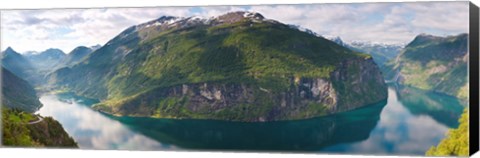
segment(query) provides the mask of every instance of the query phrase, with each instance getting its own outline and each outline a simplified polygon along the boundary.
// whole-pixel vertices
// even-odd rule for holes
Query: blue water
[[[124,117],[116,117],[100,113],[89,107],[97,101],[75,96],[71,94],[53,95],[44,95],[39,99],[44,105],[38,113],[45,116],[52,116],[60,122],[66,130],[78,143],[81,149],[116,149],[139,150],[230,150],[300,152],[318,152],[331,153],[383,155],[387,154],[406,155],[423,155],[432,145],[436,145],[444,136],[449,128],[454,128],[458,126],[458,120],[464,107],[460,101],[453,97],[405,87],[391,86],[389,90],[389,98],[384,102],[351,111],[330,116],[304,120],[255,123],[235,122],[204,120],[182,120]]]

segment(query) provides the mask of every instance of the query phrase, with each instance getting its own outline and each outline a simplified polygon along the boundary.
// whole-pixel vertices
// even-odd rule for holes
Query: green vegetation
[[[396,63],[390,62],[387,65],[383,70],[387,79],[393,78],[399,68],[402,79],[402,84],[413,86],[418,88],[440,92],[466,100],[468,96],[468,68],[468,53],[467,48],[468,38],[468,34],[462,34],[455,36],[439,37],[423,34],[418,36],[409,44],[405,48],[400,54],[399,59]]]
[[[442,140],[436,147],[434,146],[429,149],[426,154],[428,156],[468,156],[469,154],[469,120],[468,109],[465,109],[464,112],[459,120],[460,124],[458,128],[456,129],[450,129],[445,139]]]
[[[33,112],[42,106],[38,99],[36,95],[35,89],[26,81],[18,77],[12,73],[8,70],[2,67],[1,73],[2,81],[2,104],[6,106],[6,107],[19,109],[28,112]]]
[[[414,87],[404,86],[399,85],[397,91],[398,97],[402,99],[400,101],[413,115],[426,115],[431,117],[438,122],[443,124],[451,128],[458,128],[458,121],[464,109],[465,105],[459,100],[455,97],[429,91],[419,89]]]
[[[35,141],[31,138],[29,128],[28,130],[27,124],[34,116],[31,115],[27,113],[21,112],[17,110],[10,110],[3,108],[2,109],[2,144],[5,145],[9,146],[13,145],[18,146],[41,146],[41,144]]]
[[[34,121],[38,119],[36,115],[31,114],[18,110],[14,110],[2,108],[2,144],[6,146],[31,147],[77,147],[77,145],[73,139],[65,132],[60,124],[56,121],[49,117],[45,118],[41,122],[34,124],[27,124],[31,121]]]

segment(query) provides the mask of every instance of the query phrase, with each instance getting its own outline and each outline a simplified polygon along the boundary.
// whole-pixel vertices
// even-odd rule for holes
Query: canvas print
[[[468,156],[468,121],[469,83],[468,76],[469,2],[454,2],[366,3],[273,5],[165,7],[67,9],[5,10],[1,12],[2,128],[2,143],[4,147],[64,148],[126,150],[280,152],[321,153],[375,155],[409,155]]]

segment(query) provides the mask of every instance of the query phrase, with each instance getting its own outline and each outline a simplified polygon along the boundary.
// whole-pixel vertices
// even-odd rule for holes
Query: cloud
[[[1,22],[2,49],[10,46],[21,52],[32,50],[40,51],[53,47],[59,48],[68,53],[77,46],[83,45],[88,46],[105,43],[125,29],[133,25],[139,24],[166,15],[183,17],[194,16],[211,17],[238,10],[247,10],[261,13],[267,18],[274,19],[284,23],[299,25],[326,36],[340,36],[346,41],[365,41],[389,43],[407,43],[420,33],[428,33],[438,35],[449,35],[468,32],[468,2],[422,2],[420,3],[371,3],[337,4],[287,5],[230,6],[194,7],[169,7],[147,8],[114,8],[92,9],[67,9],[45,10],[15,10],[2,12]]]

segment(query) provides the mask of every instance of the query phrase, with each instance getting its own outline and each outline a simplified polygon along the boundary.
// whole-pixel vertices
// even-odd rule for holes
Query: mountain
[[[2,67],[2,105],[3,105],[9,108],[13,108],[28,112],[34,112],[38,110],[42,105],[38,99],[40,99],[36,95],[34,88],[26,81],[18,77],[7,69]]]
[[[435,91],[464,99],[468,98],[468,69],[467,71],[469,57],[468,50],[468,34],[461,34],[453,36],[442,37],[424,34],[420,34],[402,50],[397,59],[391,61],[388,66],[391,71],[387,75],[388,77],[393,78],[403,84],[413,86],[422,89]]]
[[[400,52],[404,45],[398,44],[390,44],[376,43],[360,41],[356,41],[349,43],[343,41],[340,37],[336,36],[328,39],[344,47],[346,47],[354,51],[370,54],[376,63],[381,67],[382,67],[389,61],[395,58]]]
[[[102,47],[100,44],[95,45],[88,48],[92,49],[92,52]]]
[[[26,58],[32,63],[32,65],[36,67],[38,71],[42,74],[45,74],[50,71],[60,63],[66,56],[66,55],[62,50],[53,48],[51,48],[42,52],[31,54],[33,53],[26,54]]]
[[[167,16],[135,26],[129,27],[76,65],[59,69],[48,76],[49,81],[55,88],[74,92],[78,95],[99,99],[103,102],[92,106],[98,110],[115,115],[142,116],[164,118],[177,118],[212,119],[242,121],[265,121],[303,119],[351,110],[384,100],[387,96],[387,87],[377,66],[369,55],[353,52],[326,39],[292,28],[288,25],[264,17],[258,13],[242,12],[233,12],[207,19],[195,17],[184,18]]]
[[[30,83],[34,83],[36,79],[37,76],[36,71],[33,65],[25,57],[18,53],[10,47],[9,46],[6,50],[1,53],[1,62],[2,68],[4,68],[8,70],[16,76],[25,80],[29,81]]]
[[[397,44],[384,44],[380,43],[362,42],[356,41],[358,42],[353,42],[349,44],[349,47],[354,50],[372,55],[374,61],[382,67],[389,61],[395,58],[400,52],[404,46],[405,45]]]
[[[80,47],[77,47],[69,53],[66,56],[58,65],[57,63],[57,68],[63,67],[68,66],[66,67],[72,66],[76,64],[82,60],[82,59],[88,55],[93,52],[93,49],[88,47],[82,46],[78,46]]]

